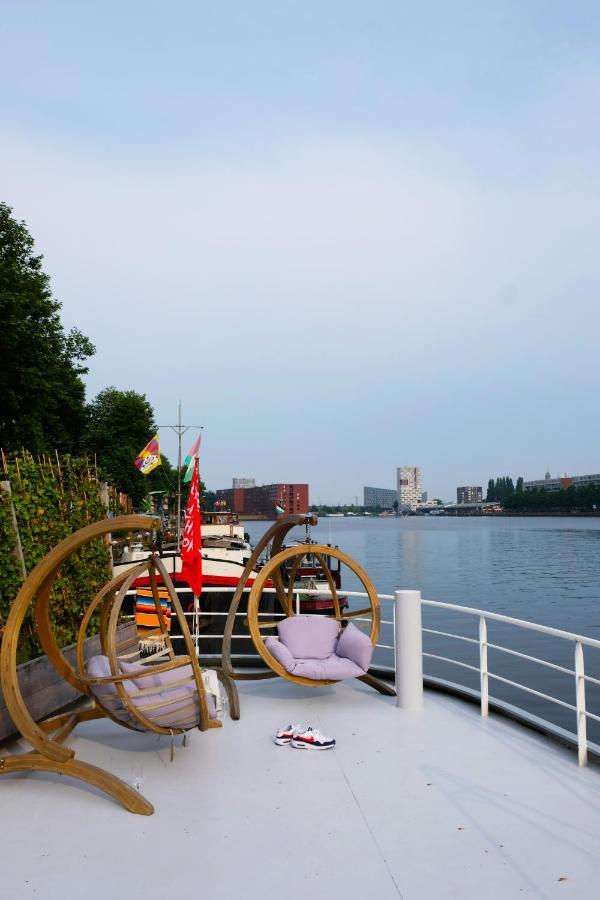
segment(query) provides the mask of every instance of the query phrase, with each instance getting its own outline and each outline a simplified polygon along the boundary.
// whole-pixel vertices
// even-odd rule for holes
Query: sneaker
[[[336,743],[335,739],[324,736],[320,731],[310,726],[303,731],[299,731],[292,735],[291,744],[294,748],[300,749],[319,750],[323,750],[332,749]]]
[[[289,744],[294,736],[305,731],[305,726],[298,724],[288,724],[278,729],[278,730],[274,737],[274,743],[281,746]]]

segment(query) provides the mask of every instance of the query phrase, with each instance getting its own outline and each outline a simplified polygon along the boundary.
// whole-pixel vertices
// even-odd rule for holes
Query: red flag
[[[199,479],[199,469],[198,458],[195,458],[194,467],[189,498],[186,509],[185,522],[181,544],[181,557],[182,561],[181,576],[190,586],[195,596],[200,596],[202,587],[201,523]]]

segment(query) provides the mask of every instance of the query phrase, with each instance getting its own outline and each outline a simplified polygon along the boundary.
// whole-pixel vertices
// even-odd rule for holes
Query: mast
[[[170,424],[157,426],[160,428],[171,428],[178,435],[177,489],[177,552],[180,552],[181,534],[181,503],[182,487],[181,464],[182,437],[189,428],[196,428],[202,431],[204,426],[192,424],[183,424],[181,420],[181,400],[179,400],[178,409],[178,419],[176,425]]]
[[[177,427],[178,441],[178,479],[177,502],[177,551],[179,552],[180,548],[181,526],[181,440],[182,436],[181,425],[181,400],[179,400],[178,409],[178,423]]]

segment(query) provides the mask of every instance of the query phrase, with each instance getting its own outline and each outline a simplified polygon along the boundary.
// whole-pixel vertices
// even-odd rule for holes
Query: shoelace
[[[324,742],[330,740],[317,729],[310,726],[301,734],[311,736],[318,742]]]

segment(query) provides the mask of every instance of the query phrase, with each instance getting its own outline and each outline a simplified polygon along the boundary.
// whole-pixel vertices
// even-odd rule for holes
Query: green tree
[[[99,393],[87,408],[87,421],[82,443],[87,452],[95,455],[102,473],[114,487],[130,496],[135,507],[150,490],[159,490],[166,471],[159,473],[161,466],[148,476],[142,475],[134,466],[134,459],[157,431],[153,408],[144,395],[131,390],[124,391],[110,386]]]
[[[85,421],[85,389],[81,376],[88,371],[81,363],[95,353],[95,347],[77,328],[65,333],[59,314],[61,304],[51,296],[49,277],[42,270],[42,256],[34,254],[34,242],[24,222],[18,222],[12,215],[12,209],[5,203],[0,203],[0,357],[0,444],[6,450],[14,450],[23,446],[33,452],[58,449],[69,452],[78,447]]]
[[[202,509],[208,511],[212,511],[214,508],[214,504],[216,500],[216,492],[206,490],[204,483],[201,483],[202,491],[202,499],[201,497]]]
[[[522,493],[523,491],[523,477],[519,476],[517,479],[515,491],[517,492],[515,493]]]
[[[493,477],[488,480],[488,484],[486,497],[486,501],[490,502],[496,500],[496,494],[494,481]]]

